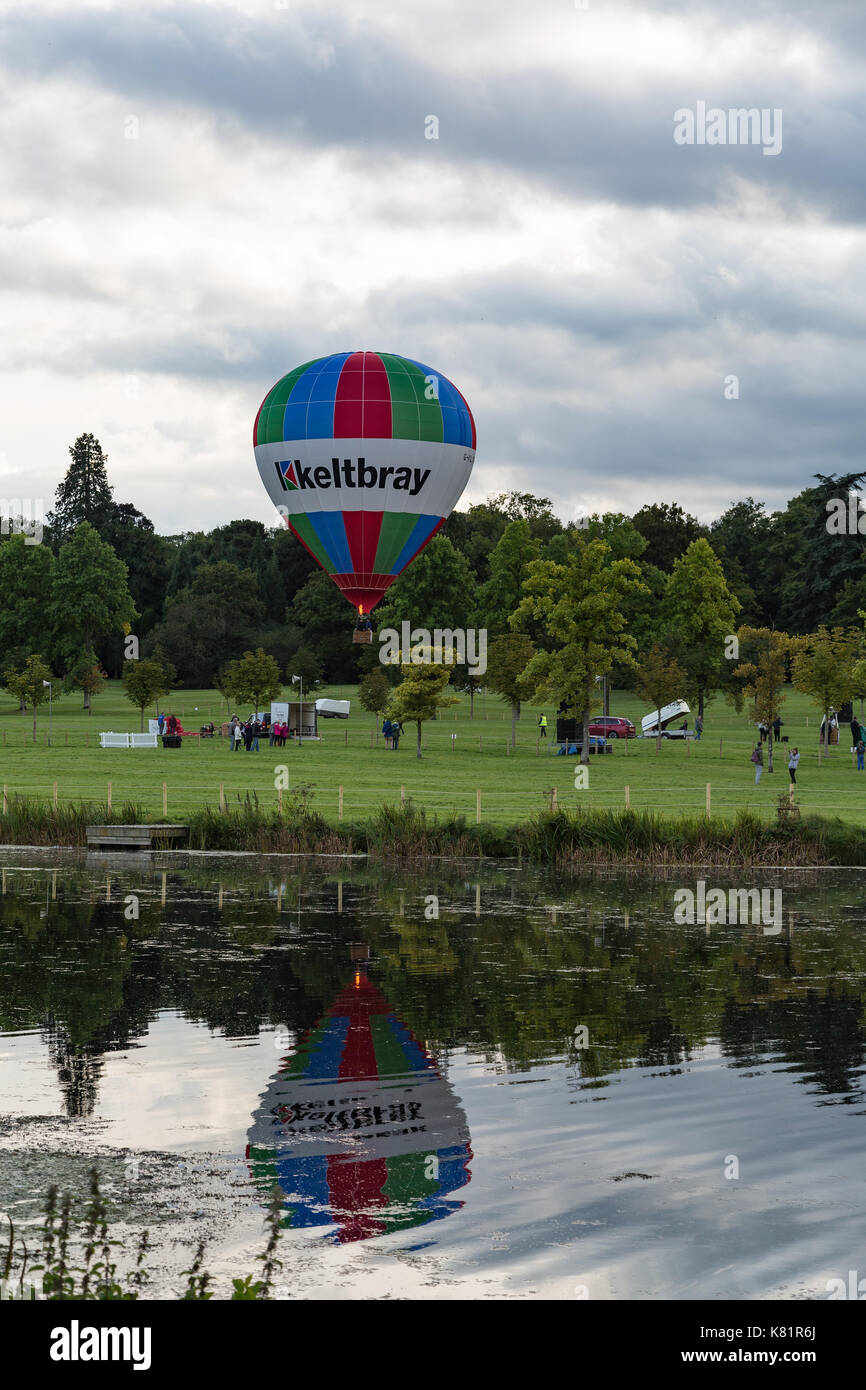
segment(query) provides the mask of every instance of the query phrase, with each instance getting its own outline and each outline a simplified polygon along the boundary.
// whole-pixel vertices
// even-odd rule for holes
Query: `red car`
[[[591,737],[596,736],[604,737],[608,739],[625,738],[635,738],[636,732],[634,724],[628,719],[601,715],[590,720],[589,733]]]

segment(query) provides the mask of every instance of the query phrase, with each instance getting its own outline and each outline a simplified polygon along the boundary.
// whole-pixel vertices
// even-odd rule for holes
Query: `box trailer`
[[[665,706],[660,710],[654,710],[641,720],[642,737],[649,738],[654,738],[658,736],[658,728],[660,723],[662,738],[683,738],[694,737],[694,731],[670,727],[675,721],[681,720],[690,713],[690,708],[685,700],[677,700]]]

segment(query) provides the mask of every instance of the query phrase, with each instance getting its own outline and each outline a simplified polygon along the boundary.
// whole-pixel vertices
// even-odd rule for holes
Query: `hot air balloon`
[[[253,1178],[266,1202],[275,1184],[284,1192],[285,1224],[291,1227],[323,1227],[329,1237],[343,1243],[422,1225],[447,1216],[463,1204],[449,1195],[469,1182],[470,1137],[462,1109],[433,1061],[361,970],[293,1055],[287,1058],[264,1094],[248,1134],[247,1156]]]
[[[257,413],[254,430],[254,450],[258,470],[268,494],[294,534],[330,576],[370,629],[368,615],[395,579],[431,539],[458,501],[470,476],[476,449],[475,423],[465,398],[449,380],[424,364],[394,354],[358,351],[334,354],[310,361],[292,370],[271,388]]]

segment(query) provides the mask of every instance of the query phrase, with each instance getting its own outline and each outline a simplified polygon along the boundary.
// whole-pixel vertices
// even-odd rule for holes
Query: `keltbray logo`
[[[300,459],[279,461],[275,465],[283,490],[384,489],[388,480],[394,490],[405,490],[414,498],[421,491],[430,475],[430,469],[405,466],[380,466],[367,463],[364,457],[340,460],[334,456],[330,465],[302,465]]]

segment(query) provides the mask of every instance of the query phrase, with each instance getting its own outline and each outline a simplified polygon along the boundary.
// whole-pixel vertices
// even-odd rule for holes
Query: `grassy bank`
[[[54,700],[51,747],[47,746],[47,710],[41,710],[34,745],[31,718],[0,698],[0,781],[10,797],[42,798],[61,807],[82,801],[107,804],[110,784],[113,809],[126,802],[141,806],[150,819],[184,819],[204,809],[219,810],[221,786],[226,804],[241,812],[250,797],[276,810],[278,770],[291,789],[311,786],[315,810],[338,832],[358,822],[369,823],[383,804],[400,805],[401,794],[443,819],[464,818],[474,825],[480,796],[482,824],[504,828],[523,824],[551,805],[554,788],[560,809],[600,811],[631,809],[668,815],[704,816],[709,783],[712,817],[733,818],[742,808],[769,824],[774,822],[777,796],[788,784],[783,745],[776,745],[778,767],[756,786],[749,756],[754,730],[721,700],[710,706],[699,744],[664,742],[659,753],[652,741],[618,741],[610,755],[591,760],[588,787],[574,787],[575,759],[553,756],[549,742],[538,740],[535,708],[524,706],[515,751],[509,749],[510,718],[503,702],[490,694],[477,697],[472,719],[467,698],[423,729],[423,759],[415,758],[414,729],[409,726],[397,752],[385,748],[373,717],[360,709],[354,688],[326,692],[352,701],[349,720],[320,722],[321,741],[276,750],[263,743],[259,753],[231,753],[222,739],[185,741],[182,749],[100,749],[98,732],[136,730],[139,718],[115,683],[95,699],[93,715],[83,713],[80,694]],[[850,737],[820,760],[815,710],[793,691],[784,707],[785,731],[802,750],[797,795],[804,816],[834,816],[866,829],[866,773],[857,773],[850,752]],[[226,712],[215,691],[185,691],[167,702],[191,729]],[[638,721],[645,708],[631,692],[614,692],[610,710]],[[554,710],[546,709],[553,733]]]
[[[311,808],[307,795],[299,794],[285,802],[282,815],[248,796],[244,804],[221,812],[207,806],[186,817],[191,850],[273,853],[368,854],[381,860],[410,862],[439,857],[521,858],[533,863],[566,866],[630,864],[656,867],[684,864],[736,867],[740,865],[866,866],[866,835],[842,821],[812,817],[768,823],[745,810],[733,817],[665,816],[650,811],[620,810],[547,810],[509,826],[468,823],[464,817],[441,817],[408,800],[404,805],[383,805],[367,820],[334,825]],[[142,824],[158,819],[133,802],[112,809],[86,802],[55,807],[40,800],[12,797],[0,821],[0,844],[84,847],[87,825],[113,823]]]

